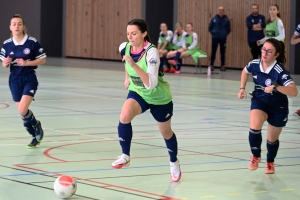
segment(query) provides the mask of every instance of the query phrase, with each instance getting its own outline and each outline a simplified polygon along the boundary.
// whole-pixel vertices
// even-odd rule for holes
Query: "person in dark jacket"
[[[248,43],[253,59],[257,59],[260,57],[261,53],[261,46],[259,46],[257,45],[257,41],[265,37],[263,28],[264,29],[266,27],[265,16],[259,14],[259,6],[256,4],[252,4],[252,14],[249,15],[246,19],[246,23],[248,30]]]
[[[231,32],[231,28],[230,21],[225,13],[225,10],[223,6],[218,7],[218,14],[213,17],[210,22],[209,27],[209,31],[212,35],[212,46],[211,59],[210,66],[212,71],[213,71],[216,52],[217,50],[218,44],[220,44],[221,64],[221,71],[226,71],[225,66],[225,55],[226,43],[227,35]]]

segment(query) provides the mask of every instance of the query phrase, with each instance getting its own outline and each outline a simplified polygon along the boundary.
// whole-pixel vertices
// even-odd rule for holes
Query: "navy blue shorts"
[[[16,75],[10,74],[9,81],[9,85],[12,95],[14,101],[19,103],[23,95],[26,95],[34,97],[38,88],[38,81],[37,77],[35,73],[29,73],[31,74],[21,75]]]
[[[260,100],[255,97],[252,97],[251,102],[251,110],[256,109],[264,111],[268,116],[267,122],[271,125],[277,127],[284,127],[286,124],[288,120],[288,116],[289,112],[288,108],[283,108],[285,107],[280,108],[276,108],[268,106],[266,103]]]
[[[169,120],[172,117],[173,113],[173,103],[172,101],[167,104],[163,105],[158,105],[148,104],[138,93],[131,91],[129,91],[127,98],[127,99],[131,98],[137,101],[138,102],[142,109],[142,113],[143,113],[149,109],[152,115],[157,122],[165,122]]]

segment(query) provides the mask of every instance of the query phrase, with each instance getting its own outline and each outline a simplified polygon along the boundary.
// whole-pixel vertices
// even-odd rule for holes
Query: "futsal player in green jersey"
[[[129,166],[130,162],[130,147],[133,133],[131,122],[134,118],[149,109],[152,115],[157,122],[158,128],[164,138],[170,157],[171,178],[173,182],[178,182],[181,177],[181,173],[179,161],[177,158],[177,153],[178,149],[176,136],[171,128],[171,118],[173,114],[173,106],[172,97],[169,84],[163,79],[163,73],[159,69],[159,65],[160,63],[158,50],[154,45],[150,43],[150,39],[148,35],[148,27],[145,21],[141,19],[134,19],[128,22],[127,31],[127,37],[129,42],[122,43],[119,48],[122,57],[125,64],[125,86],[129,91],[127,98],[122,108],[118,128],[119,141],[122,149],[122,155],[117,158],[111,165],[111,167],[118,169]]]
[[[176,54],[178,49],[182,48],[183,42],[184,42],[184,38],[187,33],[185,32],[181,23],[177,23],[176,25],[176,29],[174,33],[174,36],[172,42],[173,44],[172,51],[169,51],[166,56],[168,60],[173,59]],[[176,71],[176,66],[175,66],[171,68],[169,67],[168,67],[163,71],[166,72],[175,73]],[[182,63],[182,59],[178,59],[178,62]]]
[[[166,23],[161,23],[160,27],[161,33],[160,31],[159,38],[157,48],[159,52],[160,62],[160,70],[163,71],[163,66],[165,62],[165,58],[168,52],[173,49],[173,45],[172,41],[173,37],[173,33],[170,29],[169,31]],[[167,62],[167,67],[170,68],[169,62],[168,64]]]
[[[181,68],[182,62],[178,62],[178,59],[183,58],[192,57],[195,62],[198,63],[198,56],[202,55],[204,56],[208,55],[206,53],[198,49],[198,37],[197,33],[193,32],[193,25],[192,23],[188,23],[187,25],[186,23],[186,34],[183,41],[182,48],[178,49],[175,55],[174,60],[169,60],[169,63],[176,66],[177,64],[177,67],[175,73],[177,73],[177,74],[181,72]]]
[[[262,39],[257,41],[257,44],[258,46],[262,44],[269,38],[273,38],[278,40],[284,42],[285,36],[285,31],[282,20],[280,19],[279,6],[276,4],[274,4],[270,6],[269,11],[270,17],[267,21],[266,30],[266,37],[262,38]]]

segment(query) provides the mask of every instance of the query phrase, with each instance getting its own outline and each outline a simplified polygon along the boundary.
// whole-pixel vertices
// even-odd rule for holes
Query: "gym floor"
[[[37,72],[40,82],[39,90],[30,108],[42,123],[45,133],[45,138],[40,146],[31,150],[26,149],[26,145],[30,142],[31,138],[24,128],[16,107],[12,100],[8,85],[9,69],[0,68],[0,149],[1,162],[0,167],[0,200],[52,200],[57,198],[53,190],[54,180],[61,174],[70,175],[77,179],[78,190],[72,199],[131,200],[153,199],[194,200],[201,199],[224,200],[258,200],[281,199],[300,200],[300,120],[291,114],[300,108],[300,97],[289,98],[290,106],[289,120],[280,137],[280,147],[276,160],[276,172],[272,175],[264,174],[266,148],[265,146],[266,124],[263,128],[264,135],[262,161],[257,171],[248,171],[250,152],[248,141],[250,97],[245,100],[236,99],[239,87],[240,70],[215,71],[219,73],[208,76],[204,74],[194,74],[196,68],[183,66],[183,74],[166,74],[164,78],[170,83],[173,95],[174,113],[172,120],[172,128],[177,135],[179,146],[179,158],[183,175],[180,183],[172,183],[170,179],[169,157],[164,141],[157,128],[156,123],[148,111],[133,120],[133,137],[131,155],[131,167],[119,170],[113,169],[109,166],[121,153],[117,133],[119,114],[127,93],[124,87],[124,65],[120,62],[88,60],[48,58],[47,64],[39,67]],[[300,91],[300,75],[292,75]],[[251,79],[247,86],[248,93],[252,90],[253,85]]]

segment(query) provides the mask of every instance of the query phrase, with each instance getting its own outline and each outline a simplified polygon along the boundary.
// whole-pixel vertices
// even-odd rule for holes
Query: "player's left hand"
[[[26,61],[21,58],[18,58],[16,59],[18,66],[27,66],[27,61]]]
[[[131,68],[132,67],[136,64],[135,63],[131,56],[125,56],[127,55],[123,56],[123,57],[122,61],[126,61],[129,65],[130,63]]]
[[[265,87],[264,92],[267,93],[272,93],[274,86],[275,85],[270,85],[272,86]]]

